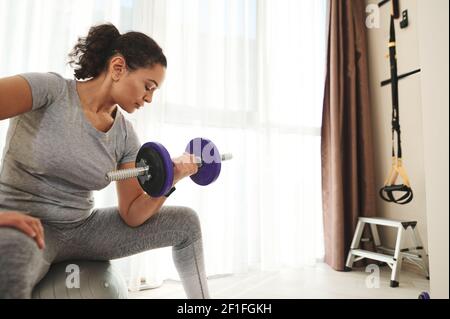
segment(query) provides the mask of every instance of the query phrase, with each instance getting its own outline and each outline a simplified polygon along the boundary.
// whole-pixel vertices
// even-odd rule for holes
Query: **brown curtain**
[[[374,164],[369,92],[365,14],[365,0],[330,0],[330,11],[327,72],[323,110],[322,129],[322,187],[325,247],[325,262],[338,271],[344,270],[347,255],[356,225],[358,216],[375,216],[375,195]]]

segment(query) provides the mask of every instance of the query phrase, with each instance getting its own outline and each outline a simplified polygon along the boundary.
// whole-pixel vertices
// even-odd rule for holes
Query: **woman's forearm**
[[[143,193],[133,201],[127,213],[125,222],[132,227],[137,227],[141,225],[148,219],[158,212],[161,207],[167,198],[163,196],[156,198],[151,197],[145,193]]]
[[[145,193],[143,193],[133,201],[129,208],[126,216],[124,219],[127,224],[132,227],[137,227],[143,224],[148,219],[158,212],[167,198],[164,196],[156,198],[151,197]],[[198,172],[198,167],[195,163],[195,155],[185,153],[181,156],[173,160],[174,166],[173,180],[172,187],[176,184],[183,178],[190,176]]]

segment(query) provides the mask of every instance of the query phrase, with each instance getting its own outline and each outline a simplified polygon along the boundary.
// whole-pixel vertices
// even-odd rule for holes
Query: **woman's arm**
[[[126,223],[131,227],[137,227],[141,225],[148,219],[158,212],[166,199],[164,196],[156,198],[151,197],[145,193],[142,193],[139,197],[134,200],[131,205],[126,218]]]
[[[138,227],[159,210],[165,200],[165,197],[155,198],[150,197],[143,191],[136,178],[132,178],[116,182],[116,186],[118,197],[118,206],[120,215],[124,222],[131,227]],[[118,168],[120,169],[135,168],[135,163],[131,162],[122,164]]]
[[[119,212],[125,223],[131,227],[137,227],[143,224],[148,219],[158,212],[166,199],[163,195],[162,197],[154,198],[148,195],[143,191],[136,178],[131,178],[122,181],[118,181],[116,185],[119,205]],[[174,185],[183,178],[195,174],[198,170],[197,166],[194,162],[194,156],[185,154],[177,158],[173,159],[174,167],[174,178],[173,185]],[[134,168],[136,163],[130,163],[120,164],[119,169]]]
[[[32,107],[32,94],[31,89],[29,85],[25,79],[19,76],[11,76],[13,77],[0,78],[0,120],[7,119],[26,112],[31,111]]]

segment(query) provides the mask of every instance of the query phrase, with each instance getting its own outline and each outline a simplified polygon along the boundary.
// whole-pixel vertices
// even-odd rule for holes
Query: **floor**
[[[414,271],[401,270],[400,287],[394,288],[389,287],[391,271],[389,267],[380,267],[379,288],[375,286],[377,281],[372,280],[374,275],[369,272],[365,272],[363,268],[354,270],[350,272],[339,272],[332,270],[327,264],[319,264],[315,266],[296,269],[286,268],[279,271],[253,271],[246,274],[227,275],[208,278],[209,288],[212,298],[225,299],[356,299],[360,298],[377,299],[417,299],[421,291],[429,291],[429,281],[421,274]],[[136,299],[184,299],[185,295],[180,282],[172,280],[166,280],[161,287],[137,292],[130,292],[129,298]]]

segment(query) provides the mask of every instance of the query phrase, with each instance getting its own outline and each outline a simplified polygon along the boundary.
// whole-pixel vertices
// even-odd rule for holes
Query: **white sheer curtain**
[[[0,0],[0,76],[32,71],[56,71],[71,77],[70,69],[64,64],[66,55],[79,35],[85,35],[92,24],[109,21],[115,24],[121,32],[135,30],[147,33],[162,46],[168,59],[167,79],[151,105],[128,117],[133,123],[142,142],[161,141],[173,156],[180,155],[192,137],[203,136],[213,140],[222,152],[233,152],[234,160],[223,164],[221,177],[209,187],[201,187],[187,180],[181,181],[176,191],[168,200],[166,205],[183,205],[193,207],[199,214],[203,231],[207,275],[245,272],[251,269],[277,269],[283,266],[312,265],[323,256],[320,171],[320,129],[326,53],[326,0],[129,0],[123,1]],[[131,289],[138,289],[143,278],[150,285],[157,285],[167,278],[178,278],[171,259],[170,248],[162,248],[116,261],[129,281]],[[96,195],[96,207],[117,205],[115,186],[111,185]],[[1,133],[4,137],[5,123],[1,123]]]

